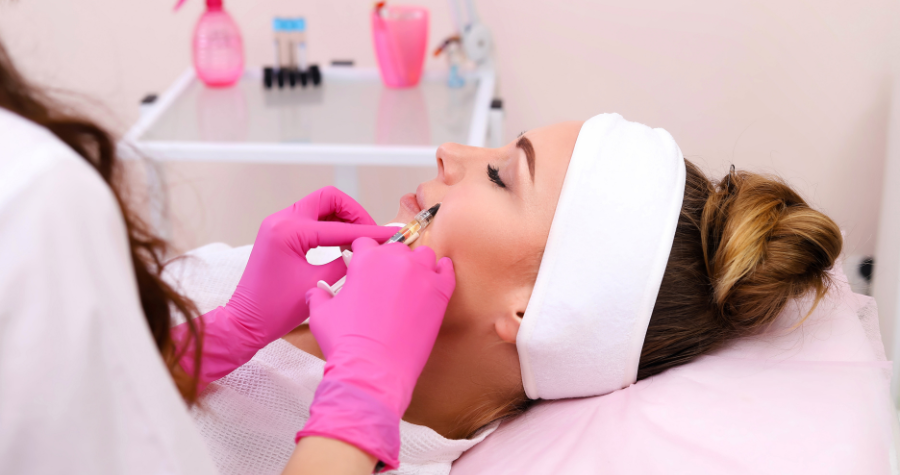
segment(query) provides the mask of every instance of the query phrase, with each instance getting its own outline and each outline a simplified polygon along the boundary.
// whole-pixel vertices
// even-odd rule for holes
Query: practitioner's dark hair
[[[113,192],[123,217],[128,237],[130,253],[144,315],[157,347],[163,356],[181,394],[189,403],[196,400],[201,348],[199,331],[191,320],[197,313],[195,305],[187,298],[177,292],[162,279],[167,243],[153,232],[124,201],[120,165],[116,155],[116,144],[112,135],[94,122],[67,109],[27,82],[15,67],[4,46],[0,42],[0,107],[16,114],[47,129],[84,159],[99,175]],[[176,355],[169,332],[173,309],[185,315],[190,323],[190,337],[197,340],[194,357],[197,370],[193,376],[185,374],[176,363],[182,355]]]
[[[712,182],[693,164],[685,159],[687,172],[684,198],[673,245],[645,338],[638,370],[638,380],[646,378],[691,361],[699,356],[721,347],[727,341],[754,333],[772,322],[791,299],[815,291],[814,307],[824,295],[830,284],[828,273],[842,250],[842,238],[839,227],[825,215],[813,209],[792,189],[778,178],[734,170],[717,182]]]

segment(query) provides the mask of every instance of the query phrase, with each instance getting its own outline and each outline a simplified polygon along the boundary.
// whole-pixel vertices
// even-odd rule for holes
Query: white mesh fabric
[[[324,362],[283,340],[277,340],[259,352],[251,361],[224,378],[210,385],[201,396],[200,405],[191,412],[220,474],[260,475],[281,473],[294,448],[293,438],[309,417],[309,406],[324,369]],[[186,257],[171,264],[167,270],[167,278],[195,301],[200,312],[204,313],[226,303],[236,287],[250,254],[251,246],[232,248],[218,242],[189,252]],[[427,427],[401,422],[401,448],[399,469],[388,473],[435,475],[449,473],[452,462],[494,430],[496,424],[469,440],[448,440]],[[309,254],[310,262],[324,263],[338,256],[338,252],[322,251]]]
[[[203,408],[192,411],[199,429],[208,445],[211,456],[223,475],[254,474],[280,474],[294,448],[293,437],[309,417],[309,408],[316,387],[321,380],[324,362],[298,349],[284,340],[277,340],[258,353],[250,362],[208,388],[202,398]],[[451,463],[465,451],[483,439],[489,431],[472,440],[447,440],[427,427],[401,422],[401,466],[395,473],[436,475],[449,473]]]

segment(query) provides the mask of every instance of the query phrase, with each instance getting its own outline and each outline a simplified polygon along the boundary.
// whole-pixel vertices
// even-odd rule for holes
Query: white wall
[[[900,341],[897,337],[898,326],[897,321],[900,304],[900,189],[897,185],[900,181],[900,51],[895,49],[892,53],[891,60],[893,75],[887,129],[887,141],[885,163],[883,171],[883,185],[875,257],[877,258],[872,293],[878,304],[880,329],[884,340],[888,358],[895,360],[900,352]],[[900,365],[894,365],[891,389],[896,404],[900,395]],[[900,35],[895,31],[893,40],[896,45]]]
[[[586,118],[600,111],[618,111],[628,118],[669,129],[688,158],[721,175],[732,162],[738,167],[782,174],[847,230],[847,252],[868,255],[874,250],[885,143],[889,84],[889,34],[897,19],[896,3],[887,0],[829,1],[758,1],[574,0],[551,2],[531,0],[478,1],[482,19],[494,30],[502,93],[507,108],[507,137],[529,128],[565,119]],[[24,71],[44,84],[86,94],[107,108],[94,114],[120,132],[136,120],[138,100],[147,92],[162,91],[189,63],[191,29],[202,9],[201,0],[193,0],[177,15],[170,10],[175,0],[0,0],[0,35]],[[179,242],[184,248],[214,239],[239,244],[251,242],[260,218],[332,179],[328,167],[187,165],[169,166]],[[243,28],[249,65],[261,65],[271,57],[269,21],[274,14],[307,16],[312,59],[323,63],[333,58],[351,58],[364,67],[374,65],[368,21],[371,0],[226,0],[226,5]],[[392,216],[389,203],[431,172],[407,171],[405,177],[370,179],[362,184],[362,199],[381,221]],[[444,0],[413,1],[432,9],[432,45],[450,32],[449,8]],[[443,66],[430,59],[427,67]]]

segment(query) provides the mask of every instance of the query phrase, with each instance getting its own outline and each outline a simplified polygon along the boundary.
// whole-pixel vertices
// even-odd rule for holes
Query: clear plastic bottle
[[[242,36],[237,25],[229,14],[223,9],[222,0],[206,0],[207,9],[201,17],[196,26],[193,39],[193,61],[197,77],[207,85],[213,87],[225,87],[234,84],[242,75],[244,68],[244,57]],[[185,1],[181,0],[178,7]]]

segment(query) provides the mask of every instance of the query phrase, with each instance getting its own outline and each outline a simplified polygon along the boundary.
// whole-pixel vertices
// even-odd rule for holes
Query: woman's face
[[[456,287],[448,306],[441,329],[430,357],[419,379],[403,420],[428,426],[451,438],[465,437],[480,426],[497,417],[495,410],[523,396],[523,391],[515,339],[532,291],[570,158],[582,122],[567,122],[530,131],[504,147],[489,149],[452,144],[442,145],[437,152],[438,173],[435,179],[420,185],[415,193],[404,196],[395,222],[409,222],[417,212],[440,202],[441,207],[433,222],[412,245],[429,245],[439,257],[450,257],[454,264]]]
[[[444,330],[450,330],[457,325],[468,325],[474,320],[508,315],[513,310],[521,316],[530,296],[568,165],[582,121],[572,121],[532,130],[504,147],[491,149],[444,143],[437,151],[438,173],[434,180],[420,184],[415,193],[403,196],[396,222],[408,222],[420,210],[441,202],[441,207],[434,221],[413,244],[430,246],[439,257],[448,256],[454,263],[457,285],[445,318]]]

